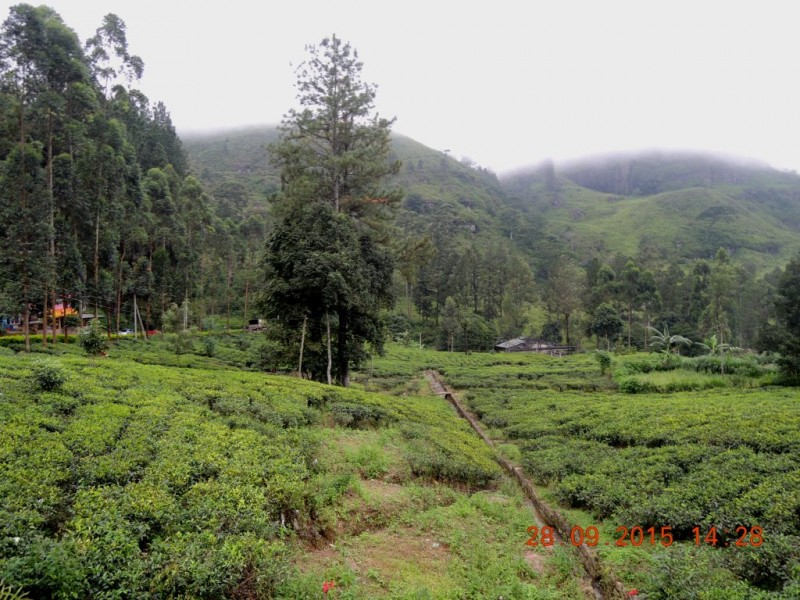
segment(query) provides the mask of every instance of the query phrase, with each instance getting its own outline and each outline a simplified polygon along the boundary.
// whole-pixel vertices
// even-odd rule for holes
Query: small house
[[[534,352],[546,354],[553,356],[563,356],[571,353],[575,351],[575,346],[566,346],[546,341],[529,338],[520,337],[501,342],[495,345],[496,352]]]

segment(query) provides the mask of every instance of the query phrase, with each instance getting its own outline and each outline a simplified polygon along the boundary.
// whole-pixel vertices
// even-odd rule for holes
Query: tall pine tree
[[[375,87],[361,81],[362,64],[351,46],[334,36],[307,48],[310,58],[298,68],[297,90],[301,108],[290,110],[283,123],[280,140],[272,149],[276,164],[280,166],[283,189],[277,203],[283,218],[267,241],[265,261],[266,280],[263,306],[267,315],[278,318],[291,327],[309,331],[309,339],[323,349],[325,379],[330,382],[334,374],[341,385],[348,386],[350,368],[364,357],[366,342],[379,349],[383,338],[380,310],[391,305],[391,281],[394,265],[390,254],[377,243],[380,219],[400,198],[398,191],[386,189],[386,177],[398,171],[399,163],[389,160],[391,121],[373,114]],[[313,375],[322,380],[323,368],[316,368]]]

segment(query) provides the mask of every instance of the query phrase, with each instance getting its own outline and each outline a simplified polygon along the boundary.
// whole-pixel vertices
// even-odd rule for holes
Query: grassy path
[[[545,503],[536,492],[531,481],[525,476],[521,467],[498,455],[497,460],[506,471],[515,478],[531,503],[539,526],[548,526],[556,530],[555,545],[568,546],[572,527],[569,522],[562,514]],[[606,568],[602,566],[596,553],[585,544],[572,546],[575,550],[598,598],[613,599],[626,597],[623,584]],[[454,407],[459,415],[464,418],[487,445],[494,448],[494,443],[485,433],[475,417],[468,412],[452,391],[447,388],[435,371],[427,370],[424,373],[433,393],[449,401]]]

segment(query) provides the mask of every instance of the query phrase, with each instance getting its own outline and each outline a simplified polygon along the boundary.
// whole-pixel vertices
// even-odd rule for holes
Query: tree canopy
[[[380,207],[395,204],[400,198],[398,191],[386,188],[386,177],[399,171],[399,162],[390,160],[390,129],[395,119],[381,118],[374,110],[376,86],[361,81],[362,63],[352,46],[333,35],[317,45],[307,46],[308,58],[298,67],[296,85],[300,107],[289,110],[282,124],[280,141],[271,147],[273,159],[280,168],[286,198],[301,202],[321,200],[330,203],[337,212],[341,210],[362,217]]]

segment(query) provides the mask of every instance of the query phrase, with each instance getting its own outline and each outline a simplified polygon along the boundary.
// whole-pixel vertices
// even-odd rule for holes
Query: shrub
[[[338,425],[353,428],[360,428],[382,425],[389,421],[395,420],[387,412],[376,406],[371,406],[346,402],[331,403],[331,409],[335,423]]]
[[[214,337],[209,336],[204,338],[203,342],[203,346],[204,354],[209,357],[214,357],[216,353],[217,339]]]
[[[738,548],[728,554],[728,565],[734,573],[761,588],[779,590],[784,583],[792,579],[792,571],[800,562],[800,549],[798,549],[798,536],[775,534],[771,533],[764,539],[762,545],[757,547],[749,546]]]
[[[257,354],[256,365],[258,369],[268,372],[277,372],[283,364],[284,348],[282,344],[276,340],[266,339],[257,349]]]
[[[507,444],[501,444],[498,446],[498,450],[501,455],[507,459],[513,462],[518,463],[522,460],[522,455],[520,449],[514,444],[505,443]]]
[[[193,340],[189,331],[184,330],[177,333],[173,339],[172,342],[174,352],[178,355],[186,354],[193,351]]]
[[[101,355],[108,347],[108,341],[102,330],[99,320],[96,319],[91,322],[90,326],[82,331],[79,338],[79,343],[87,355],[94,356]]]
[[[647,391],[647,387],[644,383],[637,379],[633,377],[628,377],[630,378],[622,379],[619,383],[619,391],[630,394],[642,393]]]
[[[46,360],[40,360],[33,366],[33,379],[37,387],[43,391],[55,391],[61,388],[67,379],[66,374],[62,367],[59,363]]]
[[[612,361],[611,356],[608,352],[598,351],[594,355],[600,369],[601,376],[605,376],[611,367]]]
[[[374,479],[384,475],[389,471],[389,463],[385,452],[376,445],[365,445],[358,448],[354,454],[348,456],[348,461],[352,463],[363,477],[369,479]]]

